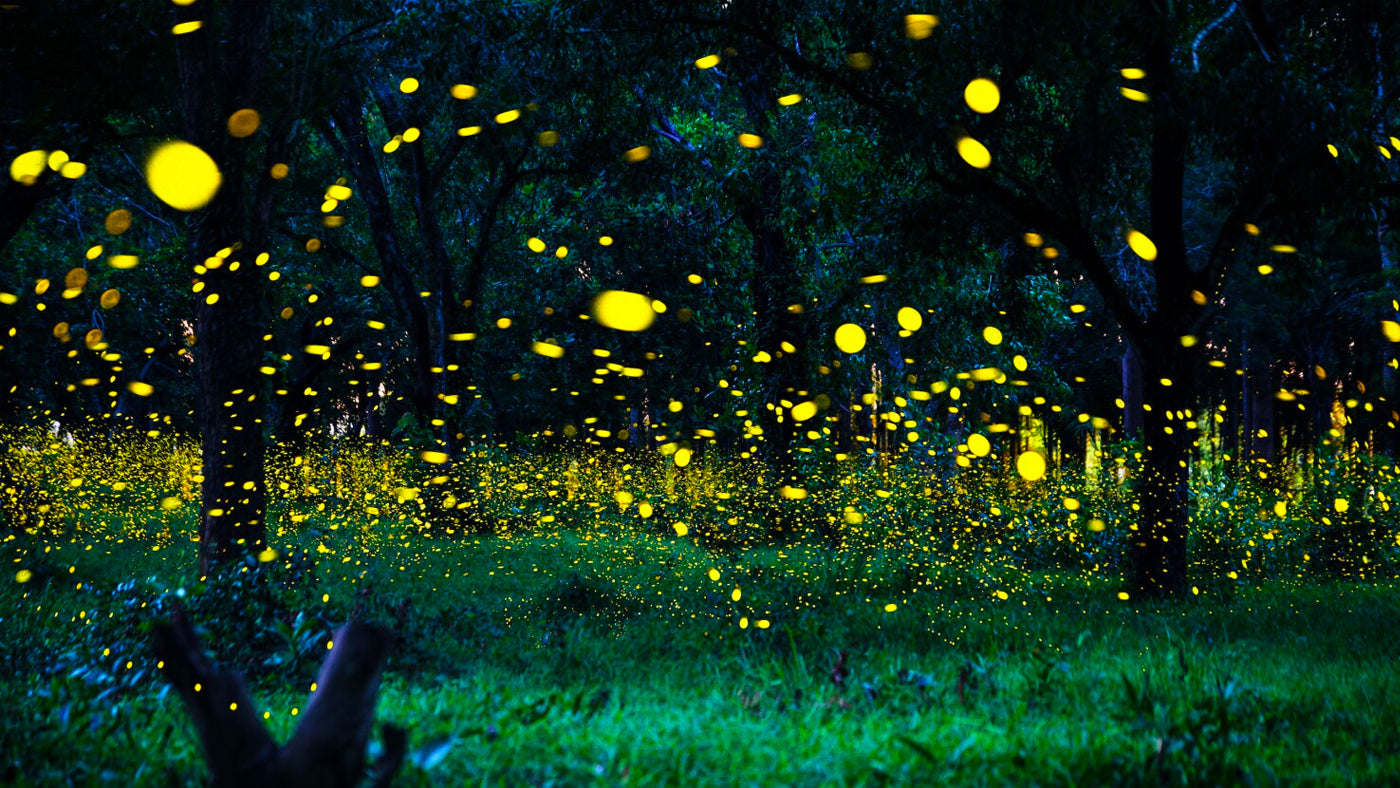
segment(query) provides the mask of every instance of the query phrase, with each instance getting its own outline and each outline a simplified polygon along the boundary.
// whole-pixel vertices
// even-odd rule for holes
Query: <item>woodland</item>
[[[1400,7],[1318,0],[951,0],[915,7],[886,0],[384,0],[20,1],[0,8],[0,353],[0,702],[0,785],[51,786],[725,785],[1389,785],[1400,765],[1397,571],[1400,551]]]

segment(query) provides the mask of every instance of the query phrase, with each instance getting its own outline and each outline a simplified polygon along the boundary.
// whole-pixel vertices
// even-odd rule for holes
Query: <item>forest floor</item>
[[[154,549],[145,541],[9,541],[30,576],[0,590],[0,701],[12,710],[0,723],[0,785],[201,785],[203,770],[193,727],[151,663],[147,623],[179,593],[216,656],[244,670],[271,729],[284,738],[295,724],[330,630],[356,607],[397,628],[400,638],[379,696],[378,719],[408,728],[411,755],[394,785],[1098,785],[1391,784],[1400,769],[1400,591],[1393,582],[1217,585],[1184,601],[1148,604],[1122,600],[1115,582],[1067,572],[1026,573],[1013,579],[959,569],[904,571],[898,554],[833,552],[797,546],[718,554],[675,539],[564,532],[549,535],[388,541],[356,553],[334,534],[316,536],[315,563],[289,560],[271,586],[221,583],[202,593],[191,575],[192,545]]]

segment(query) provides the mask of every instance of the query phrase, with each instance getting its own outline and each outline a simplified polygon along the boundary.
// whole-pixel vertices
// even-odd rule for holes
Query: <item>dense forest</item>
[[[3,728],[3,783],[268,785],[445,784],[1208,784],[1382,782],[1400,761],[1393,654],[1400,475],[1400,9],[1309,0],[965,0],[918,8],[876,0],[558,0],[113,3],[70,0],[0,5],[0,371],[0,532],[10,569],[0,621],[15,674],[0,694],[25,712]],[[1306,707],[1309,676],[1337,676],[1336,708]],[[753,764],[738,751],[774,736]]]

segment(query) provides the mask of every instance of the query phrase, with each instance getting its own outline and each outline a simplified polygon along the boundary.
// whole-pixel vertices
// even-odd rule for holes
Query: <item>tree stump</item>
[[[385,628],[353,620],[336,631],[329,654],[318,673],[317,684],[292,737],[280,747],[269,735],[240,675],[210,661],[183,610],[177,609],[171,621],[155,626],[154,649],[167,678],[178,693],[195,724],[214,787],[311,788],[354,788],[366,775],[365,757],[381,677],[392,636]],[[382,727],[383,755],[375,762],[372,786],[386,788],[404,759],[406,731],[388,724]]]

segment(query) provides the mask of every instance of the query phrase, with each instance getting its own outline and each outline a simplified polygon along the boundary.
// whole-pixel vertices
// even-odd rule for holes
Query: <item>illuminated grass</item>
[[[941,483],[919,466],[829,462],[808,471],[805,498],[776,496],[760,462],[701,453],[687,466],[597,452],[466,454],[445,471],[410,452],[353,444],[272,459],[269,584],[218,582],[205,594],[195,573],[196,453],[180,440],[70,441],[39,432],[13,438],[27,495],[49,507],[43,519],[6,537],[0,656],[13,668],[0,697],[23,712],[3,728],[20,784],[97,784],[104,770],[143,785],[196,784],[201,768],[189,725],[151,663],[144,624],[181,594],[221,657],[249,675],[275,729],[289,731],[329,630],[357,606],[400,629],[379,716],[411,728],[417,757],[400,784],[857,784],[1195,784],[1308,780],[1374,782],[1400,764],[1391,624],[1400,612],[1393,580],[1392,472],[1340,456],[1280,490],[1255,479],[1202,490],[1194,514],[1192,600],[1147,606],[1120,598],[1123,544],[1132,509],[1122,487],[1064,473],[1034,484],[986,468]],[[447,494],[466,504],[464,518],[443,515]],[[296,643],[277,635],[278,622],[300,627]],[[848,675],[832,680],[844,649]]]

